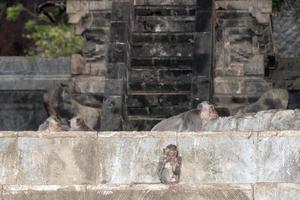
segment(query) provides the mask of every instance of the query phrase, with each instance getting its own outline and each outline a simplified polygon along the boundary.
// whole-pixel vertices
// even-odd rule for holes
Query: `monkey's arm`
[[[181,166],[182,162],[182,158],[179,156],[178,155],[175,169],[173,173],[175,174],[173,175],[180,175]]]

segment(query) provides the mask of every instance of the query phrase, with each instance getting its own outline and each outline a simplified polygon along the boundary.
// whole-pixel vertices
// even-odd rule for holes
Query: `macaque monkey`
[[[39,126],[38,131],[44,131],[55,132],[68,131],[69,129],[69,127],[68,126],[63,124],[58,120],[54,117],[49,117],[44,123]]]
[[[177,146],[172,144],[170,144],[164,149],[163,153],[164,155],[160,158],[158,167],[157,172],[161,183],[166,184],[175,184],[179,182],[180,176],[181,164],[182,160],[180,156],[178,154]]]
[[[194,109],[180,114],[167,119],[163,120],[153,127],[151,131],[174,131],[178,132],[193,131],[201,131],[202,127],[206,125],[209,121],[217,119],[219,117],[213,105],[212,105],[207,102],[203,102],[198,105],[197,109]]]
[[[77,116],[73,118],[70,121],[70,128],[71,126],[70,130],[73,131],[93,131],[93,129],[89,128],[86,124],[83,119]]]

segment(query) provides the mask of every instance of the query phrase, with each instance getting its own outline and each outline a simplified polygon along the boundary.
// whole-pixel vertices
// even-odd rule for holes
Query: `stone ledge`
[[[177,200],[195,200],[199,199],[204,200],[254,200],[284,200],[299,199],[300,195],[300,184],[282,183],[261,183],[257,184],[223,184],[181,185],[183,184],[175,185],[148,184],[142,185],[64,185],[66,186],[54,185],[31,186],[25,185],[0,185],[0,196],[2,200],[15,200],[24,199],[39,200],[42,198],[46,200],[84,199],[93,200],[99,199],[108,200],[114,199],[149,200],[155,199],[160,200],[169,200],[173,199]]]
[[[69,132],[44,132],[22,131],[18,132],[10,131],[0,131],[0,138],[19,137],[47,138],[63,138],[86,137],[110,138],[114,137],[119,138],[136,138],[136,139],[148,137],[155,137],[162,138],[170,136],[177,137],[202,137],[213,136],[211,137],[218,136],[233,136],[250,138],[251,137],[300,137],[300,131],[290,131],[214,131],[192,132],[174,132],[170,131],[158,132],[147,132],[139,131],[127,132],[123,131],[119,132],[88,132],[84,131],[75,132],[77,131]]]

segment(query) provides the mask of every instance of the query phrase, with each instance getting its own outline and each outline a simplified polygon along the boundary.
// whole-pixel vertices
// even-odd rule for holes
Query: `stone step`
[[[68,199],[77,200],[83,199],[88,200],[95,200],[99,199],[104,200],[115,200],[119,199],[138,200],[191,200],[249,200],[253,199],[258,200],[285,200],[300,199],[300,184],[284,183],[260,183],[252,185],[250,184],[237,184],[210,184],[188,185],[173,185],[151,184],[143,184],[121,185],[112,186],[106,185],[73,185],[69,186],[49,185],[32,186],[28,185],[7,185],[2,187],[0,191],[4,200],[12,200],[23,199],[38,200],[42,199],[47,200],[64,200]]]
[[[191,92],[189,91],[166,91],[168,92],[164,91],[147,91],[139,90],[141,91],[135,90],[136,91],[129,90],[128,93],[129,97],[130,95],[133,96],[153,96],[166,95],[170,96],[183,95],[190,95]]]
[[[126,130],[135,131],[149,131],[157,124],[162,120],[166,118],[161,118],[153,116],[128,116],[128,120],[126,122]]]
[[[195,17],[190,17],[192,16],[186,17],[160,17],[150,16],[146,17],[142,16],[137,16],[133,28],[133,32],[191,32],[195,31]]]
[[[174,43],[152,43],[136,44],[132,45],[131,55],[134,57],[176,57],[174,56],[181,57],[191,57],[193,56],[194,44],[186,42],[187,43],[182,43],[178,44]]]
[[[193,45],[194,43],[195,38],[194,33],[190,33],[186,32],[188,33],[133,33],[131,36],[131,41],[133,45],[137,44],[150,43],[183,43]]]
[[[225,10],[221,10],[223,11],[218,11],[216,14],[218,19],[222,20],[223,19],[244,19],[242,18],[247,19],[247,18],[249,19],[253,19],[253,18],[249,12],[250,11],[239,11]]]
[[[191,83],[183,83],[179,82],[166,84],[149,83],[145,83],[141,84],[140,82],[129,82],[129,87],[128,85],[129,93],[130,95],[131,91],[143,91],[149,93],[177,93],[179,94],[184,93],[191,92]]]
[[[189,107],[190,101],[191,99],[190,95],[183,95],[178,94],[178,95],[129,95],[126,102],[128,107],[133,108],[143,108],[149,106],[184,106]]]
[[[188,110],[188,106],[151,106],[147,107],[141,108],[133,108],[129,107],[127,108],[127,112],[129,116],[149,116],[157,118],[167,118],[184,112]]]
[[[132,83],[139,84],[137,83],[143,84],[145,83],[162,85],[163,84],[177,84],[184,83],[182,84],[191,83],[192,74],[192,70],[149,70],[143,69],[141,70],[130,70],[129,72],[128,79],[130,83]]]
[[[176,57],[143,57],[145,58],[139,57],[138,58],[132,57],[131,60],[131,68],[140,67],[142,66],[147,67],[154,67],[152,66],[159,67],[172,67],[176,68],[182,66],[192,66],[193,64],[193,58],[191,57],[178,57],[174,56]]]
[[[134,11],[135,16],[195,16],[196,12],[196,7],[192,5],[181,5],[179,6],[139,6],[135,6]]]
[[[152,5],[160,6],[164,5],[165,6],[181,6],[192,5],[196,5],[197,1],[195,0],[135,0],[134,3],[135,6],[144,5],[150,6],[148,5],[154,6]]]

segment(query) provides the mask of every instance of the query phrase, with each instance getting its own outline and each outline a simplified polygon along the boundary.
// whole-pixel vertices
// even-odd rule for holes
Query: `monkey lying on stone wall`
[[[214,106],[210,104],[207,102],[202,102],[202,103],[198,105],[197,109],[194,109],[180,114],[164,120],[159,123],[153,127],[151,131],[176,131],[180,132],[189,131],[197,131],[201,130],[203,126],[205,126],[208,121],[215,120],[219,117],[217,112],[215,110]]]
[[[262,111],[255,113],[238,114],[233,116],[227,117],[218,117],[218,116],[212,105],[205,102],[200,104],[199,108],[183,113],[162,121],[155,126],[151,131],[175,131],[179,132],[194,131],[258,131],[281,130],[300,130],[300,109],[292,110],[270,110]]]

